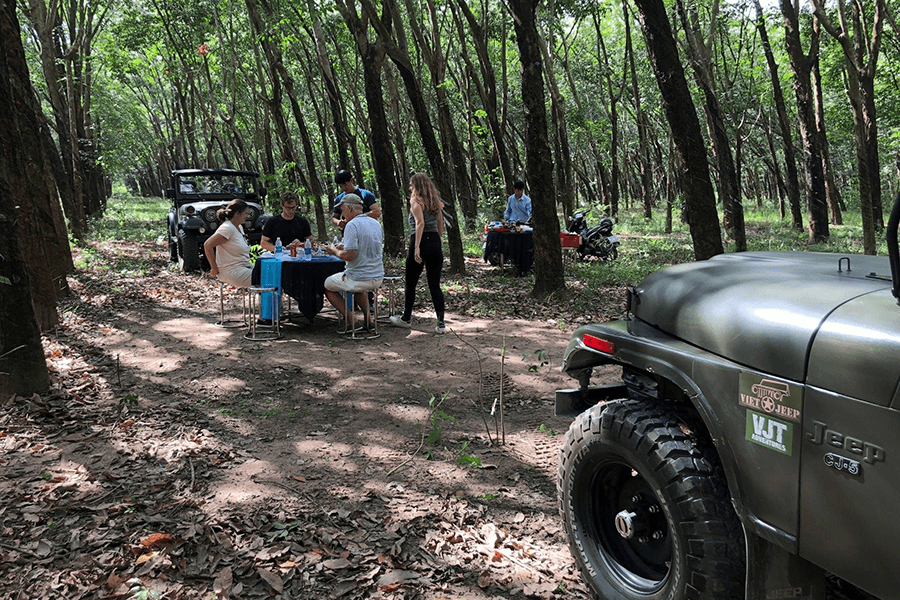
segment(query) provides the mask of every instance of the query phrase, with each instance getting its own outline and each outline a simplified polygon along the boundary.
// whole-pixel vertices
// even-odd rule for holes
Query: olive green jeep
[[[898,196],[887,227],[888,257],[798,252],[753,252],[728,254],[659,270],[629,291],[626,319],[583,326],[574,333],[564,356],[563,370],[579,382],[578,388],[557,391],[556,414],[575,416],[561,451],[558,475],[559,506],[573,556],[592,591],[605,600],[764,600],[780,598],[824,599],[828,590],[851,583],[859,597],[900,598],[900,520],[894,503],[900,494],[900,258],[897,241],[900,201]],[[622,375],[614,384],[591,385],[594,369],[610,365]]]

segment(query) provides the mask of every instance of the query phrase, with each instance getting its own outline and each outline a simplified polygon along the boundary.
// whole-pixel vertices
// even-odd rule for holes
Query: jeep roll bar
[[[900,193],[899,191],[893,206],[889,219],[886,231],[886,239],[890,264],[892,280],[892,295],[898,299],[898,304],[900,304],[900,248],[898,248],[898,224],[900,224]]]

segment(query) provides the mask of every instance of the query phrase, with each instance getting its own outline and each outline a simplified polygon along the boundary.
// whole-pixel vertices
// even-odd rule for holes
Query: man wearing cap
[[[359,218],[363,213],[364,204],[362,199],[354,193],[348,193],[343,195],[337,206],[345,226],[342,244],[324,247],[326,252],[335,256],[346,262],[345,271],[328,277],[325,282],[325,293],[327,298],[342,316],[346,318],[346,307],[340,293],[349,291],[360,292],[372,291],[380,287],[384,276],[383,255],[383,231],[380,223],[374,218]],[[355,296],[357,304],[365,316],[365,324],[368,329],[372,325],[370,316],[368,294],[358,292]]]
[[[335,184],[341,189],[341,193],[335,198],[332,217],[333,224],[343,231],[345,223],[341,221],[340,203],[345,194],[355,194],[360,198],[363,204],[363,213],[374,219],[378,219],[381,214],[381,210],[374,195],[371,191],[357,187],[354,181],[352,174],[346,170],[341,170],[336,173],[334,179]]]

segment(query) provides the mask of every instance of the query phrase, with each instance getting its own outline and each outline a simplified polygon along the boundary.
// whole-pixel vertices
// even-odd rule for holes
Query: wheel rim
[[[672,543],[664,511],[653,489],[644,478],[624,462],[607,462],[596,472],[591,486],[592,510],[591,518],[598,550],[605,564],[625,588],[640,594],[649,594],[660,590],[667,582],[672,560]]]

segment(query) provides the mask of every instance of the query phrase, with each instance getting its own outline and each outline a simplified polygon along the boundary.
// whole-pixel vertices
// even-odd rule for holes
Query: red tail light
[[[607,354],[614,354],[615,350],[615,345],[611,342],[596,337],[585,333],[583,340],[584,344],[588,347]]]

